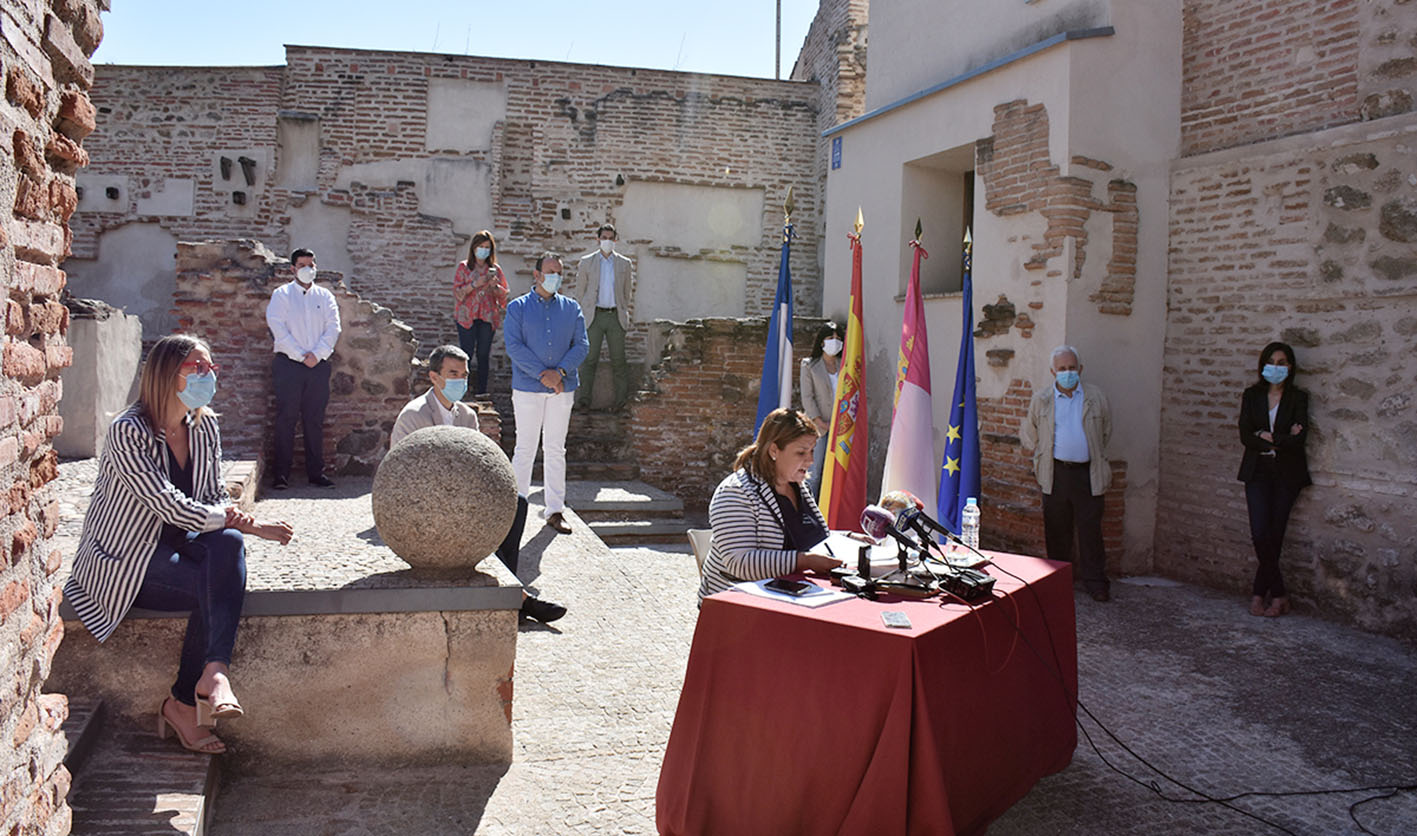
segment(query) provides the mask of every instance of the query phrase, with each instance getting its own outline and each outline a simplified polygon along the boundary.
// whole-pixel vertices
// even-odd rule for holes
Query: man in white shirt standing
[[[628,368],[625,349],[625,335],[630,323],[629,317],[631,260],[613,249],[618,235],[615,226],[607,222],[598,229],[598,250],[581,257],[578,264],[576,292],[577,300],[586,319],[589,352],[579,371],[580,388],[576,398],[576,408],[589,409],[592,402],[592,392],[603,340],[608,343],[614,389],[614,410],[622,409],[628,401]]]
[[[1043,493],[1042,501],[1047,558],[1069,563],[1076,532],[1079,577],[1094,600],[1104,602],[1111,600],[1102,531],[1104,496],[1113,476],[1105,453],[1111,430],[1110,404],[1099,387],[1079,382],[1082,367],[1077,349],[1065,344],[1053,349],[1050,366],[1054,384],[1034,395],[1020,433],[1023,447],[1033,449],[1033,467]]]
[[[332,291],[315,285],[317,271],[314,252],[307,249],[297,249],[290,255],[296,278],[273,291],[265,317],[273,336],[272,382],[276,403],[273,475],[273,488],[282,490],[288,487],[294,452],[294,436],[297,419],[302,424],[307,477],[311,485],[333,488],[334,483],[324,475],[323,444],[323,421],[330,394],[331,357],[340,332],[340,323],[337,303]]]

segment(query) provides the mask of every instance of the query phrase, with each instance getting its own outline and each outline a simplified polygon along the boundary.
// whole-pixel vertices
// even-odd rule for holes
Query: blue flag
[[[980,496],[980,448],[977,417],[972,326],[971,252],[967,248],[964,255],[962,306],[963,310],[963,329],[938,492],[938,520],[956,534],[961,533],[961,514],[968,498]]]
[[[761,379],[760,393],[754,429],[755,436],[768,414],[778,408],[790,406],[792,397],[793,363],[792,333],[793,329],[793,301],[789,260],[793,228],[789,223],[784,229],[779,275],[775,299],[770,319]]]

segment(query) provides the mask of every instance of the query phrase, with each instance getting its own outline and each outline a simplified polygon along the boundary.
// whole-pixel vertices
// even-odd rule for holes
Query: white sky
[[[103,14],[105,37],[92,59],[97,63],[156,65],[283,65],[285,44],[432,52],[604,64],[771,78],[774,73],[775,0],[718,0],[709,3],[678,0],[601,0],[594,2],[559,0],[518,0],[450,2],[443,0],[253,0],[237,3],[202,0],[112,0],[113,11]],[[818,0],[782,0],[782,77],[787,78],[816,11]]]

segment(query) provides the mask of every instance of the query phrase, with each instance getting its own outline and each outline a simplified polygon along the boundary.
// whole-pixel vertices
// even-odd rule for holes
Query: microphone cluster
[[[958,536],[924,512],[917,500],[913,502],[892,502],[901,508],[894,513],[881,505],[869,505],[863,510],[860,520],[862,531],[878,543],[887,537],[896,541],[900,550],[901,572],[905,571],[908,556],[913,550],[922,563],[927,559],[935,534],[969,548]],[[990,595],[994,584],[994,577],[973,569],[949,566],[947,562],[942,575],[931,571],[941,588],[967,601]]]

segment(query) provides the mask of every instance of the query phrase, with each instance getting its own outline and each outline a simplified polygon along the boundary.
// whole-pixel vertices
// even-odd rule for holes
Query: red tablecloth
[[[1066,767],[1075,748],[1076,638],[1070,566],[1023,556],[994,554],[997,565],[1028,581],[1031,589],[992,566],[996,599],[971,611],[961,604],[883,596],[878,602],[854,599],[814,609],[731,591],[704,600],[656,793],[659,834],[733,836],[803,834],[947,834],[979,832],[1026,794],[1038,779]],[[913,625],[908,631],[885,628],[879,613],[889,609],[906,611]]]

